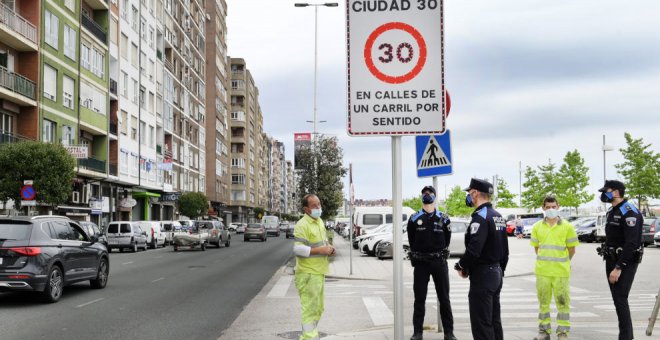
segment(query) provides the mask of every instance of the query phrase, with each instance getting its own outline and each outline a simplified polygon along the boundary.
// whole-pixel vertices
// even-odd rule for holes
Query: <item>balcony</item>
[[[166,58],[164,60],[164,64],[165,66],[170,72],[174,73],[174,67],[171,61],[170,61]]]
[[[110,122],[109,126],[110,128],[109,130],[111,134],[117,135],[118,133],[118,124],[113,122]]]
[[[107,10],[108,8],[108,0],[86,0],[85,2],[92,8],[95,10]]]
[[[119,165],[110,163],[109,166],[109,174],[112,176],[118,176],[118,166]]]
[[[36,27],[13,10],[1,2],[0,3],[0,41],[20,51],[37,51],[38,47],[37,36],[37,31]]]
[[[9,101],[14,102],[22,106],[36,106],[35,98],[36,100],[35,90],[36,86],[34,82],[1,66],[0,67],[0,99],[5,99]]]
[[[161,154],[162,156],[162,145],[157,144],[156,146],[156,150],[157,154]]]
[[[158,50],[156,51],[157,57],[159,60],[163,60],[163,54],[161,50]]]
[[[16,134],[4,131],[0,131],[0,145],[17,143],[18,142],[28,141],[33,140],[26,137]]]
[[[106,171],[106,161],[102,160],[94,159],[96,158],[88,157],[90,158],[83,159],[79,159],[78,162],[79,167],[85,169],[103,173],[107,172]]]
[[[118,84],[116,80],[112,79],[110,79],[110,92],[116,96],[117,96],[118,92]]]
[[[91,34],[103,43],[107,45],[107,35],[105,30],[101,27],[91,18],[85,15],[82,15],[82,26],[86,28]]]

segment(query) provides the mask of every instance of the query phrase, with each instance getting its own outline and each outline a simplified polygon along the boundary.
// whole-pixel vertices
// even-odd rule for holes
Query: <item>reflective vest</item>
[[[568,247],[576,247],[579,243],[578,238],[574,228],[570,223],[561,219],[552,227],[543,219],[534,224],[530,241],[531,245],[538,248],[535,270],[536,275],[559,277],[569,277],[571,270]]]
[[[315,219],[306,214],[297,223],[294,230],[295,244],[308,246],[313,248],[328,245],[326,230],[325,226],[321,218]],[[296,256],[296,273],[305,273],[325,275],[328,271],[328,257],[325,255],[311,255],[307,257]]]

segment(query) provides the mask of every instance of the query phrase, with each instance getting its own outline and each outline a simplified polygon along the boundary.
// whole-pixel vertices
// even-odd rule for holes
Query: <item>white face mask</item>
[[[559,217],[559,210],[557,209],[548,209],[544,211],[546,219],[547,218],[553,219]]]

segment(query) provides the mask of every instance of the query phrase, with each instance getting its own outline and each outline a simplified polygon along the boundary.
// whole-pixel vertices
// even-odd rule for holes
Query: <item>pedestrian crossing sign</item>
[[[427,177],[449,175],[453,173],[451,149],[450,136],[450,132],[448,129],[444,134],[438,135],[416,136],[416,155],[417,173],[418,177]]]

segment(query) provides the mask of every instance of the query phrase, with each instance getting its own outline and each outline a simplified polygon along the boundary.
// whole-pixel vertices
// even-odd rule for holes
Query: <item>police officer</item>
[[[414,268],[414,281],[413,288],[415,297],[413,319],[414,333],[410,340],[422,340],[424,316],[429,276],[433,277],[436,293],[440,303],[440,312],[444,333],[444,340],[455,340],[453,333],[453,318],[449,295],[449,283],[447,263],[446,259],[449,254],[448,248],[451,238],[450,218],[436,209],[434,204],[436,192],[433,186],[426,186],[421,190],[422,196],[423,208],[409,219],[407,227],[407,233],[409,241],[411,262]]]
[[[506,222],[497,211],[493,209],[490,200],[493,193],[493,186],[489,182],[473,178],[467,188],[466,205],[476,208],[471,217],[471,221],[465,236],[466,251],[463,257],[456,263],[455,268],[461,277],[470,279],[469,300],[469,308],[472,334],[474,340],[503,340],[503,333],[500,312],[500,292],[509,255],[508,243],[506,231]]]
[[[600,189],[602,202],[611,203],[612,207],[608,210],[605,229],[606,236],[605,249],[606,273],[611,293],[619,322],[619,340],[628,340],[633,339],[633,330],[628,298],[638,265],[641,260],[642,250],[641,243],[643,218],[638,209],[624,198],[625,186],[622,182],[615,180],[606,180],[604,186]]]

